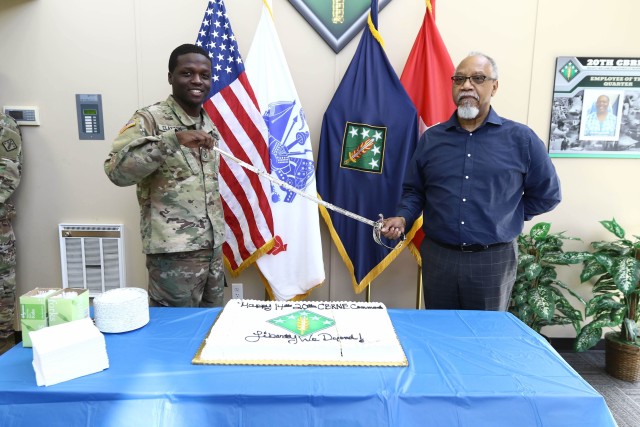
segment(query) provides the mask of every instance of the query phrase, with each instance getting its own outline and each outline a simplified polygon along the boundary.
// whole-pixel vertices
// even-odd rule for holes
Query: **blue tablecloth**
[[[120,334],[105,334],[110,366],[108,370],[48,387],[37,387],[32,366],[32,349],[16,346],[0,358],[0,425],[4,427],[19,426],[294,426],[391,426],[496,427],[559,426],[601,427],[616,426],[603,398],[587,383],[538,335],[510,314],[497,312],[388,310],[409,362],[409,367],[310,367],[218,366],[192,365],[191,361],[220,309],[150,308],[150,323],[139,330]]]

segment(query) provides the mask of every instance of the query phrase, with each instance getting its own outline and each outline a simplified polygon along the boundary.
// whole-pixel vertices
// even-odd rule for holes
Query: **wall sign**
[[[621,158],[640,158],[640,58],[561,57],[556,60],[555,79],[549,145],[550,157],[598,157]]]
[[[363,28],[367,21],[367,17],[371,6],[371,0],[288,0],[334,51],[337,53]],[[380,11],[392,0],[379,0],[379,9]]]

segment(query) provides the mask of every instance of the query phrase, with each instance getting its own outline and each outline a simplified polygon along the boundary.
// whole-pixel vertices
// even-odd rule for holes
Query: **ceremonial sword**
[[[339,207],[308,194],[289,184],[274,177],[265,171],[245,162],[229,153],[213,145],[212,149],[237,163],[244,168],[249,170],[267,179],[272,182],[289,190],[309,200],[325,207],[340,214],[344,215],[373,227],[373,238],[376,243],[390,249],[395,249],[400,247],[406,238],[403,232],[401,242],[395,248],[388,246],[381,241],[381,230],[383,226],[384,218],[382,214],[378,214],[380,218],[376,221],[370,220],[362,216]]]

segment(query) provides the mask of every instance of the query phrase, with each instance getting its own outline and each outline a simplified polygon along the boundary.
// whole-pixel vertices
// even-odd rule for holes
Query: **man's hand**
[[[392,217],[384,219],[382,228],[380,230],[383,236],[389,239],[394,240],[400,238],[404,232],[406,222],[403,217]]]
[[[185,130],[181,131],[176,131],[176,136],[180,144],[187,147],[192,148],[212,148],[214,144],[214,140],[212,136],[208,133],[201,130]]]

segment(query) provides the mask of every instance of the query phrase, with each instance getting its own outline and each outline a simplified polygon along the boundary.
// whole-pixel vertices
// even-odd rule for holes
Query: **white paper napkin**
[[[108,368],[109,364],[104,336],[95,326],[90,318],[86,318],[49,327],[30,333],[33,346],[33,365],[36,376],[37,386],[48,386],[98,372]]]

